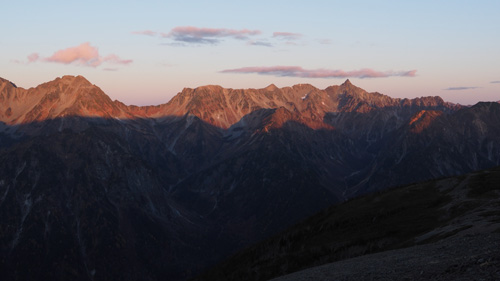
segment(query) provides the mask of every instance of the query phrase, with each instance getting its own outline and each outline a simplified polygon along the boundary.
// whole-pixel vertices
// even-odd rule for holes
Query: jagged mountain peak
[[[0,121],[10,124],[15,124],[37,122],[60,117],[72,116],[95,117],[130,117],[131,115],[124,111],[125,107],[121,106],[119,102],[114,102],[98,87],[90,83],[87,79],[82,76],[71,76],[67,75],[42,84],[34,88],[27,89],[17,88],[13,91],[7,91],[3,90],[0,94],[3,102],[0,106]]]
[[[80,75],[75,76],[71,75],[64,75],[53,80],[42,84],[34,88],[40,88],[40,87],[44,88],[51,87],[59,87],[72,85],[70,86],[74,87],[97,87],[90,82],[84,77]]]
[[[75,83],[74,82],[81,84],[85,84],[92,85],[86,78],[80,75],[75,75],[77,76],[71,75],[65,75],[58,79],[65,82]]]
[[[279,89],[275,84],[271,84],[269,85],[263,89],[267,90],[265,91],[275,91]]]
[[[204,86],[200,86],[193,88],[185,88],[177,95],[197,95],[211,93],[215,93],[225,91],[223,90],[227,90],[221,86],[217,85],[202,85]]]
[[[205,86],[200,86],[195,88],[194,90],[195,92],[204,91],[220,91],[224,89],[222,86],[218,85],[203,85]]]
[[[340,89],[344,91],[357,91],[366,92],[365,90],[351,83],[349,79],[348,78],[345,82],[340,85]]]
[[[302,91],[304,90],[311,91],[315,90],[319,90],[319,89],[310,84],[304,83],[306,84],[296,84],[291,87],[294,90]]]
[[[267,132],[271,129],[276,128],[281,128],[286,122],[291,121],[298,121],[300,120],[300,116],[298,114],[291,112],[285,108],[284,107],[280,107],[273,110],[273,113],[265,117],[263,121],[263,131]]]
[[[442,106],[446,105],[446,103],[441,97],[437,96],[428,96],[424,97],[419,97],[412,99],[397,99],[399,102],[400,100],[403,105],[414,106]]]
[[[344,83],[341,85],[344,86],[352,85],[352,84],[349,79],[346,79]]]
[[[291,87],[279,88],[273,85],[260,89],[229,89],[211,85],[207,86],[203,86],[193,89],[187,88],[177,95],[167,104],[165,114],[170,115],[179,116],[189,113],[197,116],[204,121],[212,125],[222,128],[228,128],[235,124],[245,116],[257,110],[264,109],[276,109],[282,107],[299,115],[306,114],[305,120],[311,119],[313,114],[318,120],[322,120],[324,112],[331,110],[331,102],[327,100],[326,96],[324,92],[309,84],[298,84]]]
[[[348,79],[339,86],[330,86],[323,91],[310,84],[297,84],[290,87],[279,88],[273,84],[261,89],[236,89],[226,88],[216,85],[207,85],[194,88],[185,88],[167,103],[156,106],[141,107],[135,106],[127,106],[118,101],[113,101],[98,87],[90,82],[84,77],[67,75],[27,90],[10,86],[8,91],[2,90],[2,94],[7,101],[0,107],[0,121],[10,124],[43,120],[67,115],[131,118],[160,118],[168,116],[183,116],[189,113],[214,126],[227,129],[238,122],[245,116],[259,109],[276,109],[282,107],[299,116],[309,125],[315,127],[321,127],[326,114],[333,112],[368,112],[376,108],[390,107],[423,106],[446,106],[445,102],[439,97],[424,97],[411,100],[405,99],[395,99],[379,93],[370,93],[352,84]],[[3,79],[3,85],[7,85],[7,80]]]

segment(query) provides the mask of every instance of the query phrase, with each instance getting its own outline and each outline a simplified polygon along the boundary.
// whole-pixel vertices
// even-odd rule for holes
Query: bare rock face
[[[167,103],[155,106],[129,106],[111,99],[83,77],[65,76],[29,89],[23,89],[4,79],[0,79],[0,249],[0,276],[24,279],[37,279],[43,268],[50,268],[41,279],[122,280],[185,280],[242,248],[274,234],[321,209],[363,194],[403,184],[493,167],[500,164],[500,103],[482,103],[469,107],[450,104],[437,97],[394,99],[378,93],[370,93],[347,82],[321,90],[307,83],[281,88],[271,85],[262,89],[228,89],[217,86],[204,86],[193,89],[185,88]]]

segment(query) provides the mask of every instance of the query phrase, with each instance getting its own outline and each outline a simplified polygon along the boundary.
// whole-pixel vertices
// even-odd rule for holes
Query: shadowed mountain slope
[[[455,177],[437,180],[395,188],[349,201],[326,209],[281,233],[241,252],[194,280],[266,280],[303,269],[342,260],[346,260],[341,265],[337,263],[278,278],[280,280],[371,280],[377,276],[381,278],[398,279],[406,275],[413,279],[454,280],[467,276],[477,278],[482,277],[495,279],[499,277],[500,263],[500,254],[494,245],[499,243],[500,227],[500,168],[493,169]],[[381,264],[377,259],[392,260],[387,264]],[[471,272],[460,272],[464,266],[470,267]],[[381,255],[368,254],[393,250]],[[352,260],[348,259],[364,255],[369,256]],[[469,247],[459,251],[455,247]],[[400,262],[412,258],[411,263]],[[477,260],[482,260],[482,265],[477,264]],[[404,250],[394,250],[411,247]]]

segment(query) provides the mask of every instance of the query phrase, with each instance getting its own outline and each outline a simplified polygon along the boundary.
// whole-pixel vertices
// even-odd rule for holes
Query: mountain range
[[[0,239],[0,275],[13,280],[100,280],[109,279],[132,280],[186,280],[241,249],[277,233],[328,206],[391,187],[440,177],[456,175],[500,165],[500,103],[482,102],[472,106],[463,106],[446,102],[439,97],[396,99],[377,93],[369,93],[348,81],[322,90],[306,84],[282,88],[271,85],[262,89],[228,89],[213,85],[184,89],[167,103],[155,106],[128,106],[118,101],[113,101],[100,89],[81,76],[65,76],[29,89],[18,88],[14,83],[0,78]]]

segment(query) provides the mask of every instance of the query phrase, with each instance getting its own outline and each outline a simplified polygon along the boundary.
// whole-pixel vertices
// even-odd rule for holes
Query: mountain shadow
[[[280,276],[277,280],[371,280],[375,278],[426,280],[447,280],[484,278],[490,280],[497,278],[500,265],[500,254],[496,248],[500,237],[500,167],[457,177],[446,178],[394,188],[351,200],[324,210],[277,235],[242,251],[193,280],[267,280]],[[369,255],[378,252],[386,252],[379,255]],[[296,274],[289,273],[307,269]]]
[[[0,212],[3,218],[0,235],[2,259],[0,273],[7,278],[100,280],[107,279],[183,280],[212,265],[238,250],[276,233],[323,208],[371,190],[348,185],[353,173],[366,170],[367,164],[373,165],[373,156],[361,141],[331,129],[313,129],[294,121],[286,121],[278,127],[258,125],[254,128],[238,126],[225,130],[213,126],[192,115],[151,119],[115,119],[70,117],[20,125],[3,129],[0,171]],[[427,170],[438,170],[443,162],[429,162]],[[384,177],[377,184],[375,172],[366,183],[383,185]],[[379,163],[392,155],[379,152]],[[426,142],[421,146],[413,146],[414,151],[428,147]],[[411,172],[398,175],[401,183]],[[393,165],[386,169],[410,169]],[[467,154],[450,154],[464,159]],[[495,164],[490,160],[477,165]],[[420,177],[430,177],[434,175],[422,173]],[[487,149],[489,142],[486,137],[483,141]],[[269,116],[266,112],[253,114]]]

